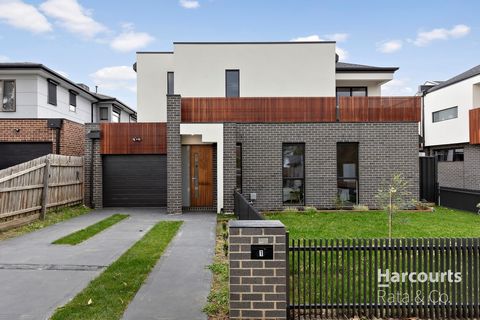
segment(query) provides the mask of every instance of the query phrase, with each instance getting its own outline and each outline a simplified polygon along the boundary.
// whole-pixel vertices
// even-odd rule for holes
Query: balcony
[[[340,97],[337,108],[336,97],[261,97],[259,98],[182,98],[181,109],[182,122],[189,123],[235,122],[240,123],[256,123],[333,122],[419,122],[421,117],[420,97]]]
[[[469,119],[470,139],[470,144],[480,144],[480,108],[476,108],[469,111]]]

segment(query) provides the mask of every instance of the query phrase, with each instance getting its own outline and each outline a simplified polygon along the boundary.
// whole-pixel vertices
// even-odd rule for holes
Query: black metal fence
[[[431,157],[424,156],[419,158],[419,167],[420,177],[419,181],[420,191],[419,189],[420,200],[425,200],[431,202],[437,203],[438,199],[438,168],[437,161],[436,157],[430,156]]]
[[[479,319],[479,238],[474,239],[402,239],[294,240],[289,243],[289,294],[288,311],[289,319],[350,318],[354,317],[381,318],[404,318],[411,317],[437,319],[468,318]]]
[[[250,203],[248,201],[242,194],[237,191],[234,191],[234,212],[239,220],[263,220],[264,218],[262,214]]]

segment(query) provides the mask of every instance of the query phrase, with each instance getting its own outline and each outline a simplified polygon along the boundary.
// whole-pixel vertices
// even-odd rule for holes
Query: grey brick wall
[[[286,303],[287,279],[286,269],[287,263],[285,227],[278,221],[230,221],[229,235],[230,309],[230,319],[276,319],[281,320],[286,318]],[[260,243],[265,244],[272,244],[274,252],[273,260],[251,260],[251,245]]]
[[[393,174],[402,173],[409,182],[413,198],[418,199],[419,178],[418,149],[418,127],[416,123],[297,123],[291,124],[269,123],[259,124],[236,124],[236,139],[243,144],[243,193],[248,196],[251,192],[257,193],[256,207],[262,210],[275,210],[282,209],[282,143],[305,142],[305,205],[326,208],[333,207],[337,189],[337,181],[336,142],[359,142],[359,202],[376,208],[375,195],[381,182],[390,178]],[[229,179],[236,172],[225,166],[224,179]],[[226,187],[225,202],[234,200]]]
[[[465,189],[476,190],[480,190],[480,146],[476,145],[462,144],[464,145],[448,146],[443,146],[433,147],[429,149],[429,154],[433,156],[436,149],[453,148],[457,147],[464,148],[464,161],[452,162],[438,162],[438,182],[441,187],[445,187]]]
[[[93,139],[93,159],[92,158],[92,140],[87,137],[88,133],[100,130],[100,124],[96,123],[85,124],[85,153],[84,157],[85,169],[85,175],[84,200],[84,204],[92,208],[103,208],[103,185],[102,158],[100,152],[100,139]],[[93,179],[91,179],[91,166],[93,160]],[[93,195],[92,200],[90,196],[93,187]]]
[[[234,208],[234,203],[233,194],[236,183],[236,125],[233,123],[224,123],[224,157],[223,161],[224,179],[224,203],[223,207],[224,211],[228,212],[232,212]]]
[[[167,179],[168,183],[167,196],[167,212],[171,214],[180,213],[182,212],[182,181],[181,158],[181,138],[180,133],[181,111],[181,99],[180,95],[167,95]]]

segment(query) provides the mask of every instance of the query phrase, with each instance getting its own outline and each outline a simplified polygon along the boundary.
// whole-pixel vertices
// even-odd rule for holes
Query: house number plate
[[[251,245],[251,259],[254,260],[273,260],[273,245]]]

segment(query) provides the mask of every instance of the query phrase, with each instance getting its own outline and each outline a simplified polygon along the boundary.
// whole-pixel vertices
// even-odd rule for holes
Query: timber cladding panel
[[[420,122],[421,108],[420,97],[340,97],[338,103],[338,111],[336,97],[262,97],[260,98],[182,98],[182,106],[181,110],[182,122],[192,123],[215,122],[260,123],[299,123],[322,122]]]
[[[480,144],[480,108],[476,108],[469,111],[469,118],[470,138],[470,144]]]
[[[166,132],[167,134],[166,123],[101,123],[101,154],[166,154],[167,149]]]

